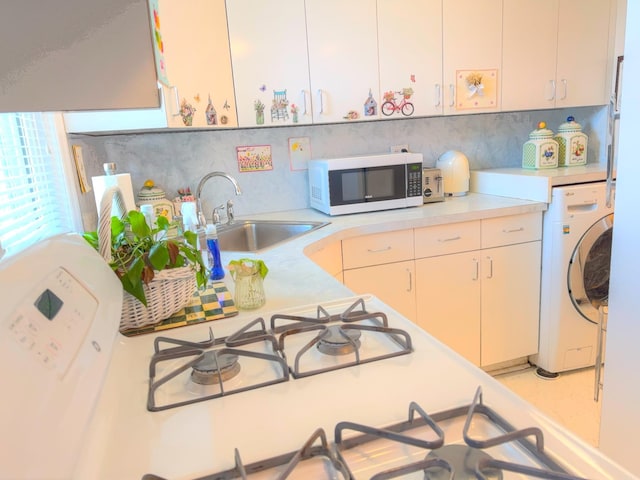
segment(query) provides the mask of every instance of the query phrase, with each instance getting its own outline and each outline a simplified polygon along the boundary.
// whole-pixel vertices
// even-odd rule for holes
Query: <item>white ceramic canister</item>
[[[528,141],[523,145],[522,168],[537,169],[556,168],[558,165],[558,155],[559,147],[558,142],[554,139],[554,135],[551,130],[546,128],[546,122],[539,122],[538,128],[530,133]]]
[[[582,128],[580,124],[576,122],[573,116],[569,116],[566,122],[559,126],[558,132],[554,138],[559,143],[558,166],[574,166],[585,165],[587,162],[587,149],[588,139],[587,135],[582,132]]]

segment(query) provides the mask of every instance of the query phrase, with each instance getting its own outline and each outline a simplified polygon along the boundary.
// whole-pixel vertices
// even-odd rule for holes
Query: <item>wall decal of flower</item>
[[[193,105],[187,102],[184,97],[181,102],[180,108],[179,112],[185,126],[192,126],[193,118],[196,111],[197,111]]]

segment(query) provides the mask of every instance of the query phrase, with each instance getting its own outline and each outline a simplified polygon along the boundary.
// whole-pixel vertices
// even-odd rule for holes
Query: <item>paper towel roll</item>
[[[127,211],[136,210],[135,198],[133,192],[130,174],[126,173],[121,174],[102,176],[98,176],[92,177],[92,182],[96,203],[96,207],[99,214],[99,208],[102,197],[105,190],[113,185],[117,185],[121,190]]]

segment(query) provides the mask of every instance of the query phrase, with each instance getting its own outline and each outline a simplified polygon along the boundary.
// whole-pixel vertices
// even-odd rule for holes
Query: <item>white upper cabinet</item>
[[[504,2],[502,110],[521,110],[595,105],[608,103],[608,77],[610,0],[512,0]]]
[[[444,113],[449,115],[500,111],[499,85],[501,81],[502,51],[502,0],[444,0],[443,5],[443,33]]]
[[[359,120],[378,119],[380,106],[378,64],[376,0],[306,0],[307,30],[311,93],[314,123],[324,123],[358,119]]]
[[[188,0],[181,2],[170,0],[160,0],[161,30],[164,46],[167,73],[171,88],[163,88],[164,99],[167,111],[167,122],[169,127],[237,127],[236,111],[225,8],[225,0]]]
[[[77,112],[64,114],[67,132],[80,132],[175,128],[204,128],[237,127],[237,120],[224,0],[191,0],[180,2],[169,0],[159,0],[158,5],[161,38],[168,81],[172,87],[160,86],[162,101],[161,107],[141,110]]]
[[[159,106],[149,11],[145,0],[70,0],[51,2],[38,0],[3,1],[0,17],[0,43],[2,47],[0,66],[0,112],[45,111],[155,107]]]
[[[379,62],[381,99],[379,98],[381,118],[394,118],[412,116],[428,116],[443,114],[442,93],[442,0],[377,0],[377,6]],[[382,108],[385,102],[385,94],[394,95],[395,99],[388,107]],[[402,105],[409,102],[413,108]]]
[[[557,80],[556,107],[581,106],[605,104],[609,101],[608,85],[609,71],[607,70],[610,46],[609,24],[610,18],[611,0],[560,0],[558,42]]]
[[[309,71],[304,3],[299,0],[272,0],[268,2],[257,2],[253,0],[227,0],[227,11],[230,43],[239,125],[243,127],[261,125],[306,124],[312,122],[311,102],[309,82]]]
[[[558,0],[513,0],[504,2],[503,45],[502,106],[504,110],[514,110],[551,108],[555,107],[557,45],[558,37]]]

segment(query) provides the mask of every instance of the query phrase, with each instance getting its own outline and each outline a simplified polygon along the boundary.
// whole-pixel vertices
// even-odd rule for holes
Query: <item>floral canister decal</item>
[[[553,132],[546,128],[546,122],[539,122],[537,129],[530,133],[528,141],[524,144],[523,149],[522,167],[533,169],[556,168],[558,165],[558,155],[559,147],[558,143],[553,137]]]

